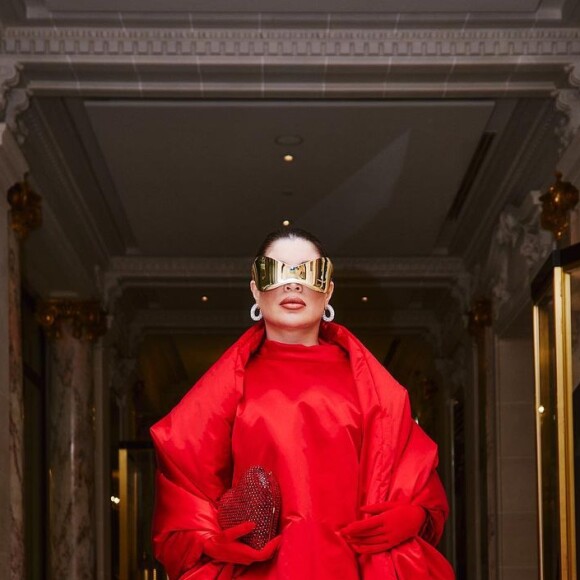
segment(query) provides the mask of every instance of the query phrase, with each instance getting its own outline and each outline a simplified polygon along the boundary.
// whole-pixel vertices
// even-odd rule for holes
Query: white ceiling
[[[445,219],[474,151],[495,107],[493,101],[324,102],[275,102],[87,101],[86,112],[124,212],[126,219],[137,244],[128,251],[148,256],[251,256],[264,234],[280,226],[283,219],[316,232],[324,240],[332,255],[352,256],[431,255]],[[299,146],[279,146],[276,137],[299,135],[303,141]],[[282,158],[287,151],[296,155],[294,163],[285,163]]]
[[[209,12],[218,11],[241,12],[284,12],[288,13],[303,12],[392,12],[397,13],[420,12],[531,12],[536,10],[541,3],[541,0],[439,0],[435,2],[431,0],[361,0],[355,3],[344,0],[296,0],[291,3],[280,0],[198,0],[194,3],[189,0],[164,0],[163,4],[156,0],[45,0],[44,4],[48,10],[56,12],[96,12],[100,11],[123,12],[193,12]]]

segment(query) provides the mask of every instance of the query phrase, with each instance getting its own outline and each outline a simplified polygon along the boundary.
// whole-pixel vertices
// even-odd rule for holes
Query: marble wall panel
[[[20,278],[20,266],[19,245],[14,234],[10,231],[8,237],[8,256],[9,276],[8,280],[9,302],[9,388],[10,420],[9,424],[10,444],[10,522],[11,531],[10,538],[10,566],[9,579],[14,580],[25,579],[24,513],[24,503],[23,499],[24,485],[24,416],[23,371],[20,298],[21,283]]]
[[[51,342],[49,414],[49,463],[51,475],[49,495],[50,515],[50,557],[52,577],[80,580],[91,580],[95,577],[94,518],[94,415],[92,379],[92,343],[73,337],[71,324],[64,324],[62,337]]]

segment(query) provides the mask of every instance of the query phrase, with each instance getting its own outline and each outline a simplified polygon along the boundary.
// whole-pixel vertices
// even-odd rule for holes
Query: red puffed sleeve
[[[243,370],[253,346],[261,337],[259,330],[251,329],[220,358],[171,412],[152,427],[151,432],[157,457],[156,498],[153,521],[153,547],[155,556],[164,566],[171,580],[179,578],[188,571],[201,566],[221,566],[207,561],[202,552],[204,540],[219,531],[216,515],[216,502],[230,485],[232,476],[231,435],[236,412],[243,388]]]

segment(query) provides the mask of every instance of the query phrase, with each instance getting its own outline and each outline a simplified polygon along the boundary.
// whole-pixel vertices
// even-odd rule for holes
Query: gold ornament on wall
[[[569,212],[578,204],[579,194],[578,190],[573,184],[561,180],[563,174],[556,172],[556,182],[550,187],[548,191],[539,198],[542,203],[541,224],[542,228],[552,232],[556,240],[560,240],[569,226]]]
[[[20,240],[24,239],[30,231],[41,226],[42,222],[42,218],[41,197],[32,190],[26,180],[15,184],[7,191],[7,197],[11,210],[11,226],[15,233]]]
[[[492,325],[492,308],[491,301],[487,299],[477,299],[472,308],[468,313],[468,329],[471,335],[478,335],[484,328]]]
[[[98,301],[82,301],[55,299],[50,299],[37,304],[37,321],[44,329],[50,338],[57,339],[62,336],[62,325],[66,320],[72,324],[72,330],[74,338],[92,341],[106,333],[106,313],[102,310]]]

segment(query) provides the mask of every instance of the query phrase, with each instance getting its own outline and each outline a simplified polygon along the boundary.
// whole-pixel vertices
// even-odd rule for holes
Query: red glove
[[[221,532],[213,536],[206,540],[203,546],[203,552],[215,560],[221,562],[248,565],[254,562],[265,561],[272,558],[278,547],[281,540],[281,536],[277,536],[265,545],[261,550],[257,550],[243,543],[236,540],[252,531],[255,527],[255,522],[245,522]]]
[[[349,543],[354,551],[360,554],[373,554],[389,550],[401,543],[419,535],[427,516],[426,511],[421,507],[413,504],[401,502],[385,502],[362,507],[361,511],[366,513],[373,514],[370,518],[354,521],[341,530],[342,535]]]

